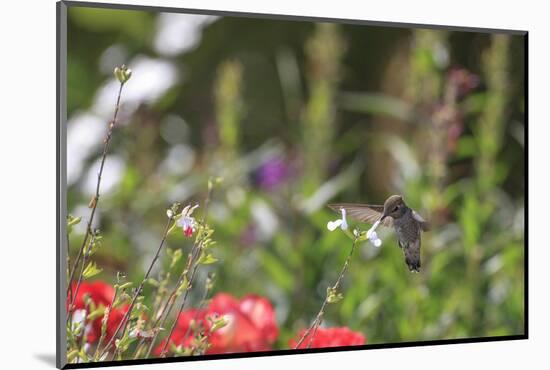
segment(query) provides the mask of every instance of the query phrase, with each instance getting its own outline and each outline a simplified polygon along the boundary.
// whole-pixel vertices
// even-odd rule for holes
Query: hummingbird
[[[406,264],[411,272],[419,272],[421,265],[420,257],[421,237],[421,231],[429,231],[430,225],[417,212],[407,206],[401,195],[392,195],[386,199],[383,205],[373,205],[344,203],[328,204],[330,208],[338,212],[344,209],[347,215],[356,220],[361,222],[372,223],[379,221],[381,225],[389,228],[393,227],[397,235],[398,243],[404,254]]]

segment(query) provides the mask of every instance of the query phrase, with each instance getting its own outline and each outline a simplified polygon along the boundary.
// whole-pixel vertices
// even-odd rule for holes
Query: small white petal
[[[341,224],[341,228],[342,230],[346,230],[348,227],[348,225],[346,219],[346,211],[343,207],[341,210],[342,216],[342,220],[341,218],[342,223]]]
[[[343,230],[347,230],[348,226],[348,225],[345,219],[343,221],[342,219],[341,228]]]
[[[383,244],[382,243],[381,239],[376,239],[372,241],[372,243],[375,247],[379,247]]]
[[[191,216],[191,215],[194,211],[195,209],[199,207],[199,204],[197,204],[193,206],[188,210],[187,215],[187,216]]]
[[[73,324],[79,324],[84,323],[85,319],[87,315],[87,311],[84,309],[78,309],[74,311],[73,314],[72,320]]]
[[[333,231],[337,228],[342,224],[342,220],[340,219],[333,221],[329,221],[327,224],[327,228],[329,231]]]
[[[378,239],[378,237],[376,231],[371,231],[371,232],[366,234],[369,236],[367,236],[369,240],[373,241],[377,239]]]
[[[367,232],[367,236],[370,240],[370,235],[375,232],[376,228],[379,226],[380,222],[380,220],[376,221],[373,225]]]

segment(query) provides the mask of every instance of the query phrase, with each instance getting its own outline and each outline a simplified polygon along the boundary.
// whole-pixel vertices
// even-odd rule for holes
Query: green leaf
[[[154,287],[159,287],[160,283],[155,279],[153,278],[148,278],[146,281],[148,284]]]
[[[133,318],[139,318],[141,315],[142,314],[149,310],[149,308],[147,306],[140,302],[135,305],[132,311],[131,316]]]
[[[73,361],[79,354],[79,353],[78,349],[75,349],[71,351],[67,354],[67,362],[69,363],[73,362]]]
[[[134,342],[137,338],[135,337],[130,337],[126,331],[124,335],[122,338],[116,340],[115,343],[116,348],[118,349],[121,354],[127,351],[130,344]]]
[[[90,360],[87,355],[83,347],[78,354],[78,357],[85,363],[89,362]]]
[[[67,223],[68,222],[67,226],[71,227],[76,225],[80,223],[82,218],[80,217],[75,217],[69,214]]]
[[[88,279],[98,274],[102,271],[102,269],[97,267],[96,263],[93,261],[91,261],[87,266],[85,269],[83,273],[83,277],[86,279]]]
[[[185,291],[188,287],[189,283],[187,277],[185,276],[182,282],[178,288],[176,292],[176,296],[178,296]]]
[[[118,287],[118,289],[123,290],[130,288],[133,284],[132,282],[127,282],[123,284]]]
[[[100,306],[100,307],[96,309],[88,314],[87,319],[87,320],[91,321],[103,316],[105,311],[105,307],[104,306]]]
[[[208,253],[209,254],[203,253],[197,262],[199,264],[207,265],[208,264],[212,264],[218,261],[212,254]]]
[[[80,222],[82,218],[80,217],[75,217],[71,215],[68,215],[67,220],[67,233],[69,234],[71,233],[74,226],[80,223]]]
[[[212,324],[210,330],[211,333],[213,333],[218,330],[224,327],[228,324],[228,320],[223,316],[220,316],[219,318],[212,320]]]

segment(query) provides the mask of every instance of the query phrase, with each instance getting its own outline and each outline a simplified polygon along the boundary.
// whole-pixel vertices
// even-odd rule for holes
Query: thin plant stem
[[[91,230],[93,221],[99,201],[101,180],[105,162],[114,127],[115,127],[120,106],[121,92],[125,82],[121,82],[118,93],[113,118],[109,125],[107,134],[103,141],[104,143],[102,157],[99,171],[98,172],[95,194],[90,203],[91,211],[88,221],[85,235],[84,237],[77,256],[71,269],[69,265],[69,278],[67,295],[69,295],[69,291],[73,280],[75,272],[81,259],[87,242],[92,230]]]
[[[162,318],[161,327],[163,327],[174,306],[176,301],[174,298],[181,283],[187,278],[188,285],[184,294],[183,302],[175,321],[170,331],[170,337],[174,329],[177,318],[183,309],[189,291],[192,286],[192,284],[197,266],[196,261],[199,256],[201,248],[201,243],[196,241],[191,251],[187,266],[180,278],[177,284],[171,293],[161,311],[161,314],[155,322],[154,327],[156,327]],[[204,225],[207,215],[210,201],[212,194],[213,186],[209,186],[207,195],[204,204],[204,211],[200,223]],[[159,334],[158,330],[150,343],[145,358],[149,357],[154,346],[154,344]],[[188,276],[192,266],[194,266],[192,270],[191,276]],[[164,353],[166,345],[163,350]]]
[[[173,308],[175,303],[175,298],[178,288],[183,282],[187,278],[190,285],[189,275],[188,273],[191,269],[192,264],[198,254],[198,248],[195,248],[196,245],[194,245],[191,252],[188,256],[188,263],[186,268],[179,278],[178,282],[175,287],[170,294],[164,305],[160,311],[159,310],[160,314],[154,323],[153,328],[157,327],[157,326],[161,320],[160,327],[161,329],[163,327]],[[153,347],[158,335],[158,331],[151,341],[148,348],[147,352],[146,357],[149,357]]]
[[[110,315],[112,309],[117,295],[118,293],[118,289],[116,289],[110,304],[106,309],[106,311],[102,320],[102,329],[100,337],[98,341],[94,355],[94,361],[99,361],[99,350],[104,339],[106,335],[106,329]]]
[[[185,291],[182,302],[179,308],[178,312],[174,321],[171,327],[169,334],[161,352],[160,357],[165,357],[166,353],[166,348],[171,337],[175,329],[177,323],[177,319],[185,307],[185,306],[190,289],[191,291],[192,284],[196,271],[198,268],[198,263],[195,262],[191,273],[191,277],[189,278],[189,282]],[[199,243],[199,250],[201,247],[201,243]]]
[[[317,331],[322,322],[323,316],[324,315],[321,315],[318,321],[318,324],[316,325],[315,326],[312,334],[310,339],[309,339],[307,347],[308,349],[312,347],[311,346],[315,337],[317,333]]]
[[[71,266],[70,265],[70,257],[69,238],[69,234],[67,231],[66,237],[67,247],[66,254],[67,252],[67,257],[66,261],[67,263],[67,267]],[[68,297],[69,303],[72,302],[73,302],[73,294],[72,289],[69,289],[68,292]],[[68,272],[65,277],[68,278]],[[69,310],[70,308],[72,306],[69,306]],[[66,315],[69,316],[69,315],[70,314]]]
[[[310,326],[302,336],[296,345],[294,349],[298,349],[311,332],[313,330],[312,336],[309,340],[307,348],[310,348],[313,340],[322,321],[325,311],[327,305],[329,300],[329,295],[328,293],[323,302],[320,309],[314,320]],[[357,237],[355,237],[349,254],[335,283],[331,288],[334,292],[338,289],[343,278],[348,268],[357,243]]]
[[[198,317],[200,310],[203,308],[211,289],[211,286],[210,279],[207,279],[203,296],[200,302],[197,310],[194,315],[193,320],[196,321]],[[186,340],[191,333],[191,325],[189,325],[183,337],[182,342],[184,344]]]
[[[174,330],[177,323],[177,319],[185,307],[185,306],[190,289],[191,289],[195,274],[198,268],[198,259],[200,252],[202,248],[202,239],[200,242],[196,243],[194,264],[192,270],[191,275],[188,280],[188,284],[185,291],[182,302],[177,313],[176,318],[173,323],[166,341],[161,352],[160,357],[165,357],[166,353],[166,349]],[[205,200],[205,210],[201,220],[201,224],[204,225],[208,211],[208,208],[212,192],[213,187],[209,185],[208,192],[207,196]],[[153,345],[153,341],[152,340],[147,356],[151,355],[149,354]],[[193,265],[193,259],[190,264]]]
[[[82,282],[85,268],[86,267],[86,263],[90,254],[90,250],[95,242],[96,232],[93,232],[92,237],[85,252],[83,253],[83,257],[80,271],[74,293],[73,293],[71,288],[71,296],[72,296],[66,321],[68,323],[72,322],[72,315],[74,308],[74,302],[77,296],[78,296],[78,292]]]
[[[197,320],[199,312],[204,306],[205,303],[207,299],[211,289],[210,284],[207,279],[207,281],[203,295],[203,296],[198,307],[198,309],[194,316],[193,320]],[[134,356],[134,360],[138,358],[141,351],[141,347],[142,343],[140,343],[140,344],[136,350],[136,352]],[[189,326],[183,338],[182,342],[185,342],[190,333],[191,327]],[[151,341],[146,357],[148,357],[149,356],[155,341]],[[158,323],[158,319],[156,323],[153,327],[155,327]],[[165,316],[165,320],[166,318],[168,316]]]
[[[167,237],[173,218],[169,218],[164,231],[161,241],[154,257],[150,264],[148,269],[142,281],[137,289],[134,294],[128,309],[116,329],[113,335],[101,353],[101,357],[109,350],[121,328],[123,328],[122,334],[124,333],[128,324],[131,313],[137,299],[141,291],[151,272],[154,265],[158,259]]]

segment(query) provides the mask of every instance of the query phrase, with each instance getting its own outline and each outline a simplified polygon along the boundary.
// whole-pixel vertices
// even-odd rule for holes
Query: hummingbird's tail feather
[[[411,261],[407,260],[406,262],[409,268],[410,272],[420,272],[420,266],[421,268],[420,260],[415,261]]]
[[[408,267],[411,272],[419,272],[421,267],[420,250],[420,239],[415,240],[417,241],[407,244],[403,250],[405,257],[405,261]]]

